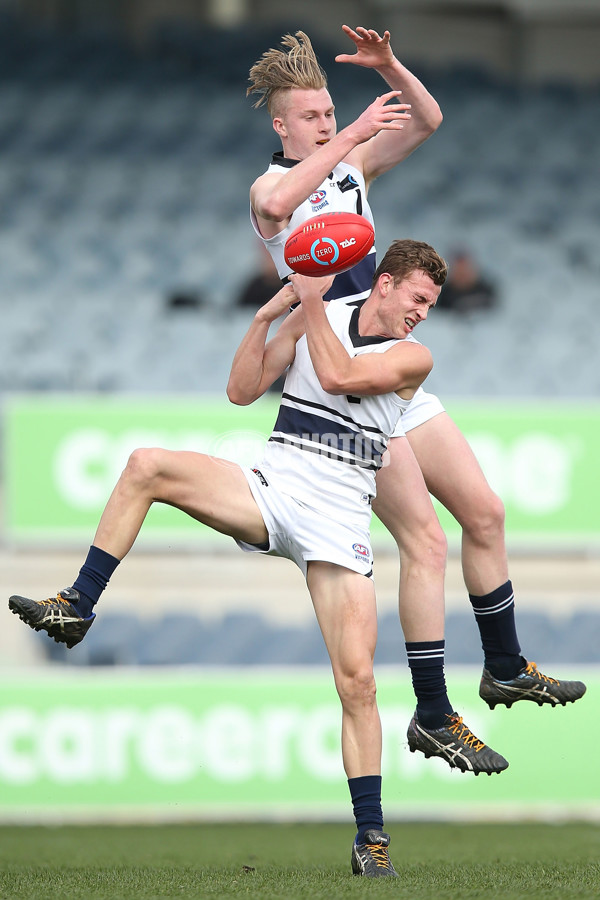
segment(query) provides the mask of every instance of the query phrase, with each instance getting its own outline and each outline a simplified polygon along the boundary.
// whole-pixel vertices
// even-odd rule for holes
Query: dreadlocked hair
[[[304,32],[298,30],[295,35],[287,34],[281,38],[282,49],[271,48],[250,68],[249,79],[250,84],[247,89],[246,96],[255,93],[259,95],[258,100],[253,104],[256,109],[265,103],[271,116],[273,116],[274,98],[282,92],[295,88],[320,90],[327,87],[327,76],[318,61],[310,40]]]

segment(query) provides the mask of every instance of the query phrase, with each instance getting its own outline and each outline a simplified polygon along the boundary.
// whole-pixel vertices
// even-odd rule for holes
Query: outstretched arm
[[[356,45],[356,52],[352,54],[341,54],[336,57],[336,62],[353,64],[375,69],[393,90],[402,92],[402,100],[410,106],[411,118],[410,125],[398,132],[381,132],[368,143],[363,145],[354,152],[363,161],[361,166],[368,184],[375,178],[387,171],[407,157],[438,128],[442,120],[442,113],[437,102],[424,86],[395,56],[391,47],[389,30],[380,36],[376,30],[359,27],[355,30],[344,24],[342,29]]]
[[[356,120],[336,134],[325,144],[283,174],[267,173],[259,177],[252,186],[250,193],[251,206],[256,216],[261,233],[265,237],[272,237],[286,227],[295,209],[315,191],[330,172],[356,148],[368,142],[376,135],[389,131],[397,134],[411,118],[406,102],[398,102],[401,92],[395,90],[386,93],[374,100]]]
[[[423,382],[431,370],[433,363],[430,351],[418,342],[402,341],[384,353],[369,353],[351,357],[332,329],[326,314],[316,279],[293,274],[290,278],[303,311],[305,331],[312,363],[322,388],[332,394],[376,395],[391,392],[397,392],[406,399],[411,399],[414,392]]]
[[[227,388],[227,395],[230,401],[237,405],[248,405],[261,396],[285,370],[294,359],[296,343],[303,332],[303,319],[301,307],[297,309],[287,317],[273,338],[267,344],[267,339],[270,325],[286,311],[295,300],[294,290],[288,283],[276,295],[257,311],[249,328],[239,346],[233,360]]]

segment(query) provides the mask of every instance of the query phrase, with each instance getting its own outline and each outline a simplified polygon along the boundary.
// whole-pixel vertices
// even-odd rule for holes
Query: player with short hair
[[[427,492],[432,493],[450,512],[462,527],[462,564],[464,578],[481,637],[485,660],[479,694],[492,708],[500,702],[509,705],[520,699],[556,705],[577,700],[585,693],[585,684],[548,678],[522,656],[515,623],[513,587],[509,578],[504,529],[504,505],[491,489],[469,445],[437,397],[418,388],[389,445],[390,463],[378,473],[378,494],[373,508],[395,539],[400,553],[400,614],[417,702],[417,713],[409,728],[409,745],[419,750],[429,731],[441,728],[448,710],[443,679],[444,649],[444,575],[447,543]],[[392,90],[377,97],[357,119],[337,132],[334,105],[327,88],[327,79],[305,32],[283,36],[280,48],[270,48],[251,68],[247,94],[258,94],[257,107],[265,102],[283,149],[274,154],[267,171],[256,179],[250,191],[252,225],[271,255],[283,280],[291,273],[283,258],[283,246],[291,231],[308,218],[319,213],[343,210],[360,213],[373,222],[366,194],[372,181],[401,162],[435,131],[443,119],[439,106],[420,81],[393,55],[388,30],[381,37],[374,29],[343,27],[343,31],[354,42],[356,53],[338,55],[335,61],[376,69]],[[358,266],[336,277],[327,299],[364,297],[375,264],[375,247]],[[419,522],[418,541],[415,536],[414,522]]]
[[[243,549],[291,558],[304,573],[329,656],[342,708],[342,753],[358,832],[352,846],[353,873],[369,877],[394,877],[381,805],[381,730],[373,669],[377,624],[369,528],[376,475],[395,424],[433,365],[429,350],[409,336],[435,304],[446,275],[446,264],[428,244],[399,240],[383,260],[369,296],[353,304],[323,304],[322,295],[330,280],[295,275],[255,316],[234,358],[227,392],[233,403],[246,405],[260,397],[289,366],[277,421],[260,463],[252,469],[200,453],[141,448],[133,452],[103,512],[93,544],[74,584],[42,603],[14,594],[8,604],[26,623],[70,647],[81,641],[94,620],[93,608],[119,562],[130,551],[153,502],[168,503],[223,534],[231,535]],[[448,719],[447,757],[452,765],[466,771],[500,772],[508,766],[506,760],[474,736],[454,711]],[[269,328],[295,298],[301,303],[267,344]]]

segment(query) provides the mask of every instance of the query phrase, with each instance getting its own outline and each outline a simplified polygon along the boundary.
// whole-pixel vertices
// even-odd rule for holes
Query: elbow
[[[436,102],[432,109],[428,110],[426,115],[424,115],[419,126],[420,138],[421,143],[426,140],[437,131],[443,120],[443,115],[439,106]]]
[[[228,384],[226,392],[228,399],[232,404],[242,406],[250,405],[254,399],[241,391],[234,385]]]
[[[443,115],[441,110],[437,102],[434,109],[433,109],[428,121],[429,135],[433,134],[439,128],[442,123],[443,119]]]
[[[260,209],[257,211],[260,217],[269,221],[282,222],[292,214],[277,197],[272,197],[265,200]]]
[[[422,367],[417,379],[417,386],[421,386],[430,374],[433,369],[434,365],[433,357],[429,351],[427,351],[427,355],[424,355],[424,359]]]
[[[341,366],[335,366],[317,373],[318,379],[321,386],[324,391],[332,395],[365,394],[370,394],[372,391],[372,384],[368,378],[366,381],[364,377],[359,377],[353,372],[351,366],[347,369]]]
[[[319,376],[319,381],[323,390],[328,393],[334,395],[340,395],[348,393],[347,385],[343,384],[340,379],[335,373],[327,373]]]

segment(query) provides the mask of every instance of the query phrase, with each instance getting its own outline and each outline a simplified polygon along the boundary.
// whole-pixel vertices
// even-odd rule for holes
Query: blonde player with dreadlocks
[[[418,708],[408,730],[409,748],[452,761],[454,751],[468,756],[477,775],[487,750],[463,725],[449,702],[444,679],[444,581],[446,541],[429,496],[428,490],[450,511],[463,528],[462,557],[464,578],[481,636],[485,664],[479,694],[491,706],[523,699],[555,705],[576,700],[586,691],[582,682],[561,682],[547,677],[521,656],[514,618],[514,595],[509,577],[504,535],[504,509],[501,500],[492,492],[468,443],[436,397],[419,388],[404,414],[389,446],[389,464],[377,474],[377,495],[372,507],[397,541],[400,555],[400,615]],[[283,149],[275,153],[266,172],[255,181],[250,192],[252,225],[271,255],[282,280],[290,274],[282,253],[289,232],[317,213],[342,210],[357,212],[374,221],[366,196],[372,181],[404,160],[439,127],[443,118],[439,106],[419,80],[393,55],[389,32],[343,26],[343,31],[355,44],[355,53],[338,55],[335,61],[376,69],[390,88],[370,104],[358,118],[338,132],[326,75],[305,32],[284,35],[280,48],[268,50],[251,68],[247,94],[258,94],[257,106],[266,105]],[[376,265],[374,249],[357,267],[336,277],[325,300],[357,301],[368,295]],[[372,783],[353,778],[349,782],[359,828],[357,843],[368,856],[370,846],[364,844],[365,824],[371,834],[369,816],[381,801]]]
[[[337,133],[334,104],[327,89],[327,78],[316,57],[308,36],[302,32],[284,37],[282,43],[285,50],[271,49],[251,68],[249,93],[258,93],[257,107],[265,103],[272,118],[274,129],[281,139],[283,150],[275,153],[268,171],[258,178],[251,189],[252,223],[273,258],[280,275],[284,277],[290,273],[283,260],[283,247],[290,232],[305,219],[320,212],[344,210],[360,213],[372,222],[372,216],[366,199],[368,188],[372,181],[406,157],[439,127],[441,120],[439,106],[418,80],[392,54],[387,31],[381,39],[376,32],[359,29],[356,33],[344,25],[344,29],[357,43],[357,56],[338,55],[337,60],[376,68],[393,88],[374,101],[354,122]],[[326,299],[369,292],[375,265],[374,249],[372,255],[346,274],[337,277]]]

